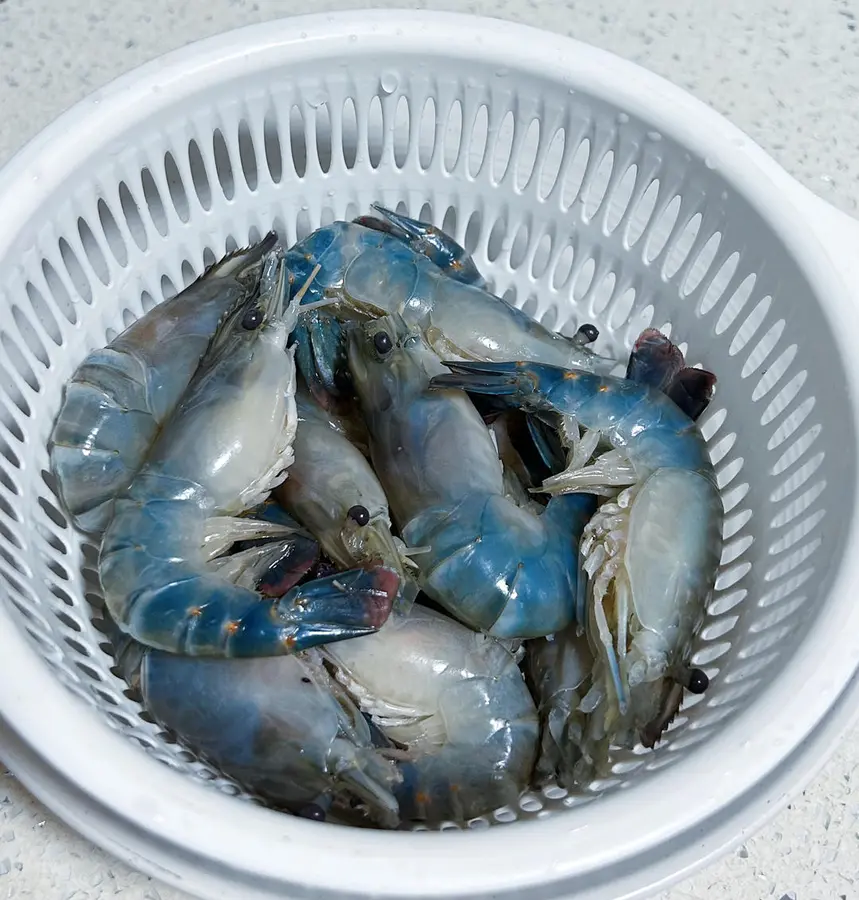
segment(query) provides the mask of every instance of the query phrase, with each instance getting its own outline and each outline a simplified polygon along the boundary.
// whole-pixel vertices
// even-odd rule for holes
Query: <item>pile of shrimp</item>
[[[656,329],[643,331],[625,361],[596,354],[597,327],[585,322],[571,338],[550,331],[493,293],[469,254],[445,232],[375,205],[371,215],[326,225],[289,247],[274,234],[219,261],[183,292],[155,307],[106,346],[89,354],[68,383],[48,448],[62,503],[77,527],[100,543],[99,574],[105,603],[95,616],[114,650],[116,667],[150,715],[185,746],[274,809],[313,819],[392,829],[466,822],[517,802],[523,791],[556,784],[575,792],[611,771],[618,750],[654,748],[688,692],[704,692],[709,678],[690,664],[691,648],[716,580],[724,509],[697,420],[712,398],[716,377],[687,365],[678,347]]]

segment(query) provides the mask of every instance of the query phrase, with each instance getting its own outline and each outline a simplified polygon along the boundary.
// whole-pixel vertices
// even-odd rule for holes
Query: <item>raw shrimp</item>
[[[443,615],[416,604],[408,616],[393,615],[377,634],[364,639],[327,646],[322,652],[336,668],[336,674],[381,732],[404,752],[396,755],[402,781],[393,788],[403,820],[438,824],[444,821],[462,822],[516,801],[529,780],[535,758],[539,727],[536,709],[512,654],[496,640],[474,632]]]
[[[628,745],[637,737],[647,746],[653,746],[680,706],[684,687],[699,693],[707,688],[707,674],[688,666],[692,639],[702,621],[714,584],[721,554],[723,506],[703,436],[694,423],[668,396],[645,384],[524,361],[505,363],[446,363],[453,373],[435,378],[433,384],[445,394],[451,387],[507,398],[510,403],[532,413],[556,413],[573,420],[614,447],[590,464],[547,478],[542,489],[554,494],[624,488],[617,496],[603,504],[585,528],[580,550],[587,583],[580,592],[576,621],[585,624],[597,658],[591,689],[582,702],[585,713],[600,708],[606,734]]]
[[[277,501],[306,527],[334,563],[343,568],[377,562],[389,567],[400,575],[406,593],[399,607],[404,610],[418,592],[413,586],[407,589],[406,566],[405,545],[392,536],[388,501],[376,475],[366,458],[350,439],[349,433],[357,431],[348,421],[327,412],[314,401],[300,379],[296,393],[298,424],[293,446],[294,458],[287,479],[273,492]]]
[[[430,347],[446,359],[495,360],[528,359],[599,372],[610,372],[616,361],[598,356],[584,345],[596,337],[594,326],[586,326],[572,339],[551,331],[485,288],[459,280],[397,235],[353,222],[338,221],[316,230],[288,250],[285,258],[301,283],[317,266],[321,267],[308,292],[308,300],[326,297],[336,301],[330,311],[340,319],[373,319],[391,314],[401,315],[408,326],[420,330]],[[337,352],[337,337],[321,325],[322,335],[300,338],[303,344],[330,357]],[[315,372],[303,357],[298,357],[302,372],[311,384],[332,371],[330,364]],[[397,216],[398,227],[424,228],[419,222]],[[337,394],[337,387],[328,376],[325,389]]]
[[[272,524],[232,518],[260,502],[287,474],[296,424],[294,354],[284,347],[296,318],[296,303],[287,304],[289,277],[282,258],[273,252],[265,259],[259,295],[244,302],[219,329],[179,405],[165,425],[130,487],[117,498],[115,514],[102,539],[100,573],[108,610],[121,629],[152,648],[191,655],[262,656],[286,654],[324,642],[372,633],[386,620],[400,578],[390,569],[356,570],[297,587],[273,603],[262,600],[258,593],[219,575],[209,562],[214,554],[206,532],[219,534],[216,545],[227,546],[232,535],[245,540],[272,535]]]
[[[579,496],[553,498],[538,516],[507,497],[497,449],[476,408],[462,391],[428,391],[431,377],[444,367],[419,333],[413,333],[396,317],[386,317],[353,329],[349,337],[349,364],[369,429],[373,466],[386,493],[394,520],[406,545],[428,549],[414,559],[420,568],[418,580],[427,595],[467,625],[501,638],[521,638],[548,635],[572,622],[576,593],[576,551],[581,531],[596,505],[592,498]]]
[[[399,824],[398,804],[391,791],[399,779],[395,766],[374,749],[368,724],[342,687],[328,675],[316,651],[289,656],[258,659],[201,659],[151,650],[118,631],[107,619],[103,627],[113,642],[119,672],[140,695],[143,705],[158,723],[175,734],[183,744],[250,792],[273,806],[313,819],[327,819],[332,806],[346,806],[352,797],[365,807],[370,820],[389,828]]]
[[[262,259],[278,240],[273,233],[249,248],[229,255],[178,295],[154,307],[105,347],[91,352],[76,370],[66,388],[64,398],[50,438],[50,458],[61,501],[76,526],[87,532],[101,532],[111,517],[114,498],[127,487],[142,464],[159,431],[179,401],[223,318],[258,289]]]

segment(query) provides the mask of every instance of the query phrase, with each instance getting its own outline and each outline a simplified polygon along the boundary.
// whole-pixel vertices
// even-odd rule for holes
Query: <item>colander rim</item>
[[[859,621],[845,617],[834,623],[832,603],[813,624],[793,663],[807,678],[772,685],[707,744],[709,753],[694,752],[670,768],[683,804],[661,797],[662,777],[594,803],[584,821],[562,815],[463,836],[344,831],[308,823],[236,803],[182,777],[133,748],[53,679],[14,625],[8,609],[0,610],[8,652],[0,653],[0,710],[9,727],[70,781],[121,816],[171,840],[177,848],[212,859],[240,856],[248,871],[290,878],[276,857],[284,842],[296,849],[312,874],[288,882],[299,893],[299,884],[351,893],[386,893],[394,877],[402,879],[397,894],[496,892],[568,880],[667,843],[750,790],[818,725],[855,672],[859,650]],[[0,173],[0,204],[4,209],[33,210],[88,153],[84,148],[94,136],[105,147],[129,122],[149,116],[210,83],[245,76],[288,49],[294,61],[314,57],[320,48],[345,55],[385,50],[394,40],[399,50],[458,56],[463,63],[478,59],[584,85],[590,93],[655,123],[659,130],[709,160],[765,218],[815,288],[844,363],[852,407],[849,425],[855,433],[859,419],[859,368],[849,364],[859,331],[858,315],[846,285],[780,185],[784,171],[742,132],[685,92],[639,66],[573,40],[517,24],[461,14],[400,10],[361,10],[344,13],[301,16],[246,27],[181,48],[124,75],[63,114],[19,152]],[[831,593],[846,595],[859,581],[859,541],[854,503],[844,555],[834,575]],[[637,807],[647,808],[648,829],[619,843],[618,822]],[[43,711],[76,705],[78,720],[60,742],[54,732],[59,720]],[[0,220],[0,258],[16,250],[17,232],[10,217]],[[762,736],[749,727],[748,738],[739,746],[738,725],[766,721],[771,732]],[[38,711],[20,685],[23,674],[28,685],[40,685]],[[105,758],[123,760],[129,783],[103,764]],[[731,770],[713,773],[711,764],[724,752]],[[168,817],[184,804],[186,817],[172,826]],[[701,782],[718,777],[727,794]],[[397,840],[398,862],[390,868],[392,842]],[[168,801],[151,795],[154,785],[163,787]],[[105,747],[104,757],[91,758],[94,745]],[[349,866],[330,866],[335,856],[349,860]],[[796,709],[812,710],[797,719]]]

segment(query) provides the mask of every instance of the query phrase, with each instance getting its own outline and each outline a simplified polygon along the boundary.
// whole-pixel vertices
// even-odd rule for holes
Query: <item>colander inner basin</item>
[[[65,382],[88,350],[104,344],[144,312],[192,282],[213,260],[275,228],[289,244],[328,222],[368,213],[372,201],[439,225],[467,247],[496,292],[565,335],[589,321],[600,327],[599,352],[623,355],[645,326],[659,327],[677,342],[691,364],[701,364],[718,375],[718,394],[701,421],[726,506],[722,566],[693,660],[711,679],[706,695],[689,697],[657,749],[619,755],[613,775],[575,796],[554,785],[473,822],[473,828],[546,815],[587,803],[594,795],[654,779],[688,754],[706,754],[708,737],[731,726],[732,717],[789,666],[837,568],[851,511],[853,439],[839,423],[846,382],[826,319],[806,278],[771,228],[720,173],[644,121],[580,89],[510,67],[436,57],[393,52],[384,57],[356,52],[346,64],[331,56],[298,67],[284,56],[265,75],[227,80],[217,89],[182,95],[153,121],[133,121],[119,140],[99,144],[58,193],[23,221],[17,248],[0,261],[0,570],[8,606],[58,680],[149,755],[214,789],[249,798],[147,720],[118,677],[90,615],[99,602],[96,548],[68,525],[48,473],[47,441]],[[828,403],[817,402],[825,384]]]

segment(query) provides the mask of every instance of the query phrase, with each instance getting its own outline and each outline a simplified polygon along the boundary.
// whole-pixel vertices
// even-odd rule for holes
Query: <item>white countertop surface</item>
[[[859,200],[859,0],[539,0],[452,0],[426,3],[317,0],[316,5],[300,0],[97,0],[0,0],[0,165],[63,110],[124,71],[187,42],[240,25],[315,10],[412,5],[497,16],[568,34],[631,59],[674,81],[720,111],[750,135],[806,186],[845,211],[856,213]],[[848,736],[806,792],[735,852],[662,895],[658,900],[762,900],[853,900],[859,896],[859,730]],[[132,870],[70,831],[22,788],[0,761],[0,900],[105,900],[183,900],[184,895]]]

